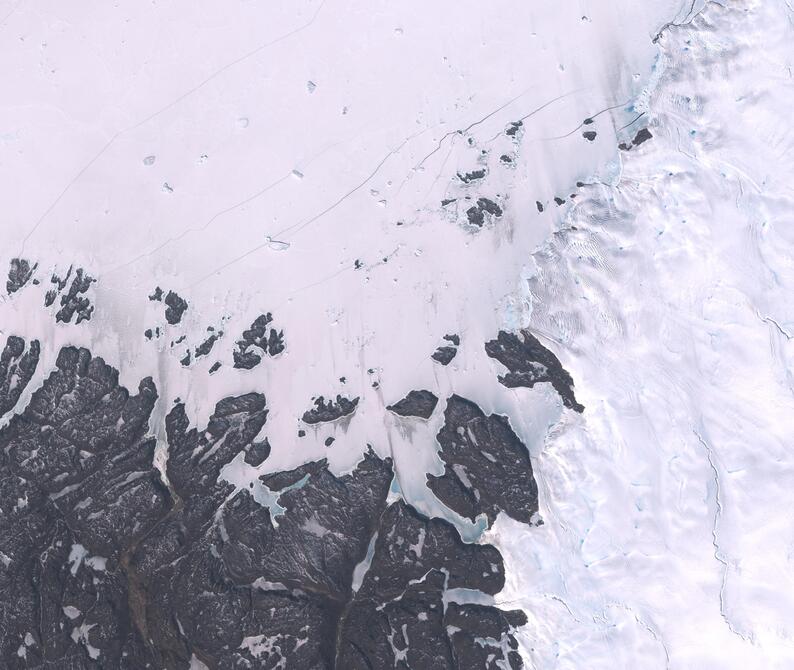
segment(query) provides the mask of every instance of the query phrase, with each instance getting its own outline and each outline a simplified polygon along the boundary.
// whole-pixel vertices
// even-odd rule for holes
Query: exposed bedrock
[[[237,347],[233,354],[235,368],[251,369],[257,366],[262,361],[264,354],[273,357],[283,352],[285,348],[284,335],[283,330],[278,330],[271,326],[273,319],[272,314],[268,312],[257,317],[252,323],[250,327],[243,332],[241,338],[237,342]]]
[[[14,258],[10,261],[10,265],[6,285],[7,294],[11,295],[25,286],[32,277],[36,269],[38,264],[31,265],[27,259],[19,258]]]
[[[508,373],[498,377],[500,383],[509,388],[522,387],[532,388],[536,383],[549,382],[560,396],[564,406],[580,413],[584,411],[584,406],[577,402],[573,391],[574,383],[572,377],[563,367],[555,355],[541,344],[539,340],[527,330],[516,332],[500,331],[496,339],[485,343],[485,350],[488,356],[497,360],[508,369]]]
[[[23,338],[13,335],[8,337],[5,345],[0,356],[0,417],[15,407],[22,393],[30,381],[38,364],[40,353],[40,344],[36,339],[27,344]]]
[[[411,390],[405,397],[392,405],[387,406],[387,409],[398,415],[406,417],[416,417],[427,419],[431,416],[438,402],[437,396],[428,390]]]
[[[512,631],[524,623],[523,614],[479,605],[443,605],[446,589],[464,588],[497,594],[505,582],[502,558],[493,546],[463,543],[456,529],[445,521],[424,517],[404,502],[386,503],[394,473],[390,459],[381,459],[370,448],[353,471],[336,477],[323,460],[261,477],[263,488],[277,498],[277,505],[260,504],[258,490],[238,490],[220,477],[223,468],[242,453],[247,463],[260,464],[269,456],[270,445],[257,437],[268,419],[265,396],[252,393],[220,400],[204,428],[191,427],[183,404],[176,403],[165,418],[168,455],[164,478],[152,465],[156,441],[148,436],[157,393],[151,378],[143,379],[134,395],[119,384],[117,371],[84,349],[68,348],[61,350],[55,367],[17,415],[0,432],[0,624],[0,657],[7,668],[189,668],[196,659],[211,668],[295,668],[324,670],[366,668],[521,668]],[[10,407],[20,399],[7,389],[24,389],[35,369],[38,348],[11,337],[0,359],[0,399]]]
[[[443,476],[429,475],[427,485],[441,501],[460,515],[473,521],[481,514],[485,514],[490,525],[501,510],[517,521],[529,523],[533,514],[538,510],[538,491],[527,449],[511,428],[507,417],[495,414],[487,415],[472,401],[453,395],[448,399],[444,414],[445,422],[437,437],[440,447],[439,456],[445,465]]]
[[[334,421],[353,414],[357,407],[359,400],[358,396],[352,399],[337,395],[335,400],[325,400],[324,396],[320,396],[314,400],[314,407],[304,412],[302,419],[304,423],[310,424],[315,424]]]
[[[175,325],[181,322],[183,314],[188,309],[188,304],[186,300],[173,291],[169,291],[164,300],[166,305],[165,316],[168,323],[172,325]]]

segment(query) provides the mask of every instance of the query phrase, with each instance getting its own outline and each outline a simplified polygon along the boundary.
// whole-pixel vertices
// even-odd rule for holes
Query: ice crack
[[[721,616],[732,633],[746,641],[752,641],[750,637],[743,634],[735,628],[728,617],[725,607],[725,594],[728,572],[730,566],[720,546],[717,529],[723,513],[721,484],[713,450],[697,430],[692,430],[705,452],[712,473],[715,486],[715,503],[716,509],[712,526],[711,532],[715,558],[723,567],[719,596]]]

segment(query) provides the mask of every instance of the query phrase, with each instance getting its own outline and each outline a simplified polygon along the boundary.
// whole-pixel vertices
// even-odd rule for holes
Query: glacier
[[[52,618],[53,633],[5,626],[0,645],[7,667],[357,667],[362,632],[386,611],[393,625],[364,667],[512,667],[786,668],[794,665],[789,567],[793,535],[784,510],[791,484],[791,348],[788,132],[794,9],[779,0],[533,3],[346,3],[313,0],[286,7],[252,2],[87,5],[82,8],[8,1],[0,10],[0,67],[8,94],[0,112],[4,216],[0,236],[10,280],[0,300],[6,386],[0,388],[4,478],[24,480],[3,505],[0,585],[20,582],[15,561],[22,524],[43,506],[66,544],[40,560],[70,595]],[[147,642],[159,660],[119,640],[87,611],[85,594],[125,574],[131,635],[170,613],[174,620]],[[308,583],[341,605],[330,616],[307,595],[307,634],[262,629],[265,604],[302,601]],[[201,594],[205,568],[222,595],[204,612],[167,594],[169,582]],[[229,594],[244,586],[255,603],[247,629],[223,626]],[[137,540],[122,551],[113,530],[88,530],[104,514]],[[443,627],[451,650],[432,646],[425,631]],[[93,488],[103,472],[124,504]],[[484,569],[476,575],[457,566],[458,553]],[[346,557],[318,571],[314,562],[327,553]],[[67,442],[28,443],[35,431]],[[369,612],[362,603],[400,593]],[[196,565],[180,578],[165,565]],[[53,388],[75,387],[49,406]],[[404,620],[403,598],[417,608]],[[76,410],[82,427],[62,418]]]

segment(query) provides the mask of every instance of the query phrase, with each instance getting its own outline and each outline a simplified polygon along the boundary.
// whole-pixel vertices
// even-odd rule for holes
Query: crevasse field
[[[789,110],[794,108],[794,9],[784,0],[436,3],[375,1],[76,3],[0,1],[0,261],[9,281],[0,299],[0,645],[0,668],[560,669],[628,668],[794,668],[794,527],[789,514],[794,487],[794,272]]]

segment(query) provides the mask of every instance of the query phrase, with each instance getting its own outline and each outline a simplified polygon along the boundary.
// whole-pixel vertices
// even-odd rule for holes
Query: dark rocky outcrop
[[[249,369],[255,368],[261,362],[264,355],[275,356],[284,351],[285,347],[283,330],[277,330],[270,325],[273,320],[272,314],[268,312],[257,317],[248,329],[243,331],[241,339],[237,343],[237,349],[233,352],[234,368]]]
[[[500,666],[516,670],[522,667],[521,659],[514,656],[504,657],[500,646],[487,643],[488,664],[480,666],[471,665],[483,654],[465,658],[475,640],[494,634],[494,643],[505,635],[512,639],[512,627],[525,623],[520,612],[505,612],[493,607],[450,606],[445,612],[443,596],[447,589],[466,588],[489,594],[499,593],[504,583],[504,570],[501,555],[493,546],[463,543],[454,527],[444,520],[426,518],[404,502],[396,502],[389,507],[381,517],[371,563],[355,596],[346,606],[339,629],[336,668],[350,670],[369,670],[379,668],[456,670],[464,668],[498,668],[501,660],[508,664]]]
[[[85,350],[65,347],[59,354],[55,370],[33,395],[27,407],[0,432],[0,593],[4,606],[0,611],[0,657],[7,668],[46,667],[56,668],[155,667],[135,663],[145,646],[129,609],[136,590],[121,568],[127,549],[150,530],[171,504],[169,496],[152,464],[155,441],[146,437],[147,422],[157,395],[151,379],[143,379],[135,396],[118,386],[118,373]]]
[[[40,343],[36,340],[31,341],[27,347],[24,339],[13,335],[8,337],[5,346],[0,355],[0,417],[15,407],[22,393],[30,381],[36,369],[40,354]]]
[[[512,137],[516,137],[519,133],[523,126],[523,122],[520,120],[514,122],[510,122],[504,132],[506,136]]]
[[[427,390],[411,390],[405,397],[392,405],[387,406],[388,410],[405,417],[419,417],[425,419],[429,419],[433,412],[438,402],[438,396]]]
[[[31,265],[27,259],[17,258],[11,259],[6,286],[7,292],[10,295],[16,292],[25,286],[32,277],[38,265],[38,264]]]
[[[331,422],[346,416],[352,415],[355,411],[359,401],[358,396],[351,400],[338,394],[335,401],[331,400],[326,401],[324,397],[320,396],[314,400],[314,408],[306,411],[302,417],[303,422],[309,424],[316,424],[324,422]]]
[[[470,172],[462,173],[458,172],[457,175],[458,179],[464,184],[468,184],[472,182],[482,180],[486,175],[486,169],[478,169]]]
[[[633,146],[637,146],[652,138],[653,136],[647,127],[639,130],[635,136],[632,142]]]
[[[223,336],[223,331],[219,331],[211,334],[197,347],[196,347],[194,352],[195,358],[197,358],[208,355],[212,350],[218,339]]]
[[[523,662],[517,650],[519,644],[512,632],[527,623],[526,615],[520,610],[505,611],[489,606],[474,604],[461,604],[449,602],[444,620],[448,630],[452,630],[451,639],[456,670],[495,670],[503,668],[506,661],[509,669],[518,669],[523,667]],[[505,659],[503,640],[509,650]]]
[[[165,305],[166,305],[165,316],[167,322],[172,325],[176,325],[180,323],[185,312],[188,308],[188,304],[186,300],[173,291],[169,291],[164,300]]]
[[[517,333],[499,332],[497,338],[486,343],[485,348],[487,355],[497,360],[509,370],[508,374],[498,377],[500,383],[509,388],[522,387],[532,388],[535,384],[543,382],[551,383],[562,399],[564,406],[580,413],[584,411],[584,407],[576,401],[573,389],[574,383],[570,375],[563,367],[555,355],[541,344],[528,330],[522,330]]]
[[[4,668],[188,670],[196,660],[213,669],[284,668],[327,670],[386,668],[521,668],[512,631],[526,621],[521,614],[482,605],[443,604],[447,589],[467,588],[491,595],[500,592],[505,580],[502,558],[493,546],[463,543],[456,529],[445,521],[424,517],[404,502],[386,503],[394,474],[392,463],[369,450],[350,474],[332,475],[325,459],[261,477],[262,488],[275,498],[265,505],[256,491],[238,490],[221,477],[226,467],[241,454],[247,464],[257,466],[270,456],[270,444],[255,440],[267,421],[266,398],[257,392],[220,400],[204,428],[191,427],[184,405],[177,401],[164,419],[168,456],[163,477],[153,466],[156,439],[148,437],[157,392],[150,377],[142,380],[135,395],[118,384],[118,372],[85,350],[68,347],[60,351],[55,368],[23,409],[0,432],[0,657]],[[0,359],[0,399],[8,404],[10,379],[16,377],[14,392],[30,380],[38,351],[11,337]]]
[[[72,267],[70,267],[65,277],[61,278],[54,274],[50,282],[56,286],[45,294],[45,306],[52,305],[60,293],[60,308],[56,314],[56,322],[71,323],[75,314],[77,324],[91,319],[94,308],[86,294],[91,286],[96,280],[85,272],[83,268],[78,268],[75,272],[68,290],[63,292],[72,274]]]
[[[630,151],[633,147],[638,146],[651,139],[653,136],[647,127],[639,130],[632,141],[628,143],[620,143],[618,148],[624,151]]]
[[[485,514],[491,524],[501,510],[520,522],[529,523],[533,514],[537,511],[537,489],[527,449],[511,428],[506,417],[498,415],[485,415],[476,404],[455,394],[448,399],[444,415],[446,422],[436,437],[441,448],[439,456],[446,466],[442,476],[428,475],[428,486],[442,502],[459,514],[474,521],[478,515]]]
[[[481,227],[485,224],[486,214],[493,218],[500,218],[503,214],[502,208],[494,201],[484,197],[480,197],[473,206],[466,210],[466,215],[469,223],[477,227]]]
[[[432,359],[445,366],[449,364],[454,358],[457,353],[457,347],[453,346],[439,346],[431,356]]]
[[[445,334],[442,338],[457,347],[460,345],[460,337],[456,334]]]

